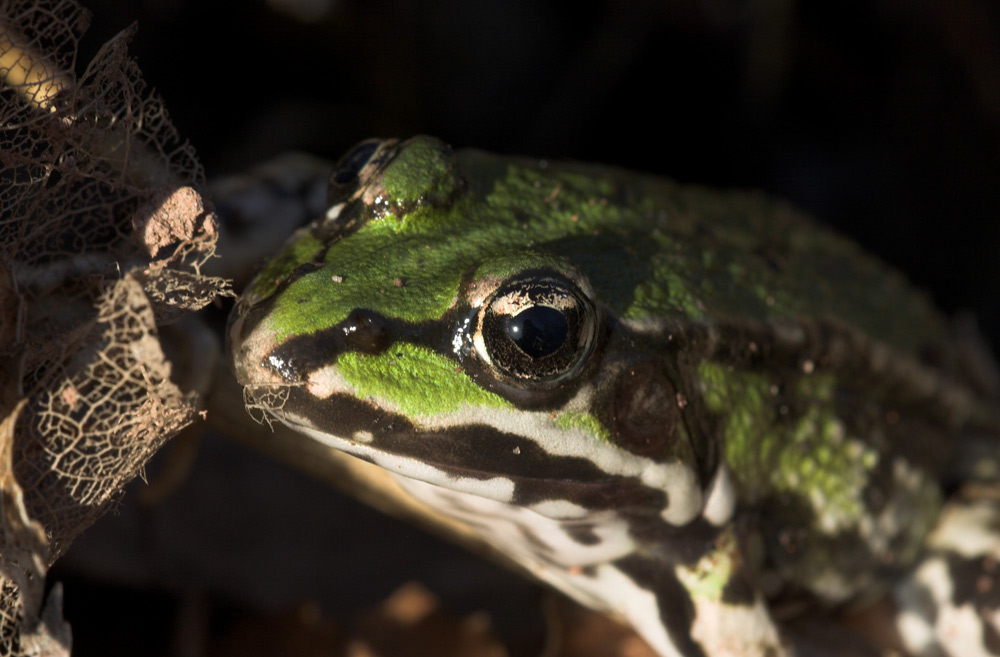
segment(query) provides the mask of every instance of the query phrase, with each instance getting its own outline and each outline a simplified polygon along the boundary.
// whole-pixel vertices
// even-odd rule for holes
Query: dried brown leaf
[[[0,355],[12,353],[21,340],[25,318],[24,305],[24,299],[20,293],[9,262],[4,254],[0,253],[0,308],[4,312],[0,312]],[[10,385],[11,377],[7,376],[4,380]],[[3,373],[7,374],[5,366]]]
[[[35,657],[70,657],[72,641],[70,626],[62,617],[62,586],[58,583],[53,586],[46,599],[41,613],[39,622],[33,626],[22,626],[20,636],[21,650],[23,654]]]
[[[0,354],[5,384],[0,396],[3,434],[0,438],[0,500],[3,504],[0,532],[0,567],[5,575],[0,596],[0,654],[59,654],[70,645],[57,611],[41,611],[45,569],[84,528],[105,512],[156,449],[196,417],[197,397],[171,382],[171,368],[160,345],[158,326],[200,308],[228,289],[224,280],[202,276],[199,270],[214,253],[217,232],[214,215],[206,209],[197,189],[204,177],[193,150],[174,129],[161,99],[149,91],[127,49],[131,27],[106,43],[80,76],[76,76],[76,47],[88,23],[87,12],[71,0],[0,0],[0,317]]]
[[[16,478],[13,466],[14,428],[22,411],[27,403],[27,399],[19,399],[0,421],[0,579],[14,583],[19,590],[18,611],[26,624],[32,627],[36,625],[44,596],[44,580],[48,558],[48,546],[43,527],[32,519],[25,505],[23,491]]]
[[[58,555],[79,532],[95,520],[120,493],[124,484],[138,474],[143,463],[171,436],[195,418],[194,399],[170,382],[170,364],[166,361],[157,338],[152,308],[136,278],[127,275],[106,293],[99,304],[100,314],[91,327],[91,340],[73,359],[54,367],[43,390],[31,398],[26,421],[19,426],[20,450],[15,468],[35,516],[44,524]]]
[[[140,238],[139,245],[150,257],[156,257],[161,250],[185,240],[191,240],[204,228],[206,211],[201,195],[189,185],[168,190],[164,196],[154,198],[137,213],[134,222],[135,237]]]

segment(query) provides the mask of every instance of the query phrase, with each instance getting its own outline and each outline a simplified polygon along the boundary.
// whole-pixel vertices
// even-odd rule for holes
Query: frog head
[[[620,317],[634,293],[620,288],[641,279],[649,265],[632,252],[633,237],[621,217],[629,211],[601,212],[612,190],[571,172],[549,172],[545,163],[508,163],[474,151],[457,155],[436,139],[420,137],[406,141],[364,141],[342,159],[331,179],[327,216],[297,234],[246,291],[229,331],[234,368],[249,395],[290,426],[411,480],[513,506],[577,526],[608,516],[679,527],[701,515],[715,470],[709,442],[691,432],[684,421],[684,392],[657,354],[659,326],[625,331]]]

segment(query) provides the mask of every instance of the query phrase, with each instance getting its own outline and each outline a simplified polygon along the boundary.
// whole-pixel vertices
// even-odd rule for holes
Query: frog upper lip
[[[542,484],[549,484],[556,487],[571,486],[578,488],[586,487],[595,490],[602,488],[614,488],[622,486],[629,478],[602,472],[589,473],[587,478],[566,476],[566,469],[556,464],[543,467],[550,472],[527,472],[513,473],[499,469],[491,469],[466,466],[438,458],[430,458],[412,453],[398,452],[398,456],[420,462],[422,464],[445,473],[452,477],[485,480],[496,478],[503,478],[518,482]],[[365,441],[325,433],[338,443],[340,448],[361,458],[372,460],[374,452],[393,453],[389,450],[369,447]],[[316,430],[308,421],[296,421],[295,417],[286,416],[281,419],[293,428],[308,432]]]
[[[438,462],[427,462],[430,466],[456,477],[472,478],[484,480],[494,478],[508,479],[517,482],[547,483],[555,485],[585,487],[596,489],[604,487],[616,487],[621,485],[623,478],[608,474],[606,479],[589,481],[584,481],[577,479],[565,477],[559,477],[543,474],[516,474],[492,472],[480,469],[470,468]]]

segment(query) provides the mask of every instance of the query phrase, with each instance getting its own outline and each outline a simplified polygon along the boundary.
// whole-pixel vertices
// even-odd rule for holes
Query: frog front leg
[[[765,600],[749,575],[732,527],[715,528],[700,520],[685,529],[684,536],[641,542],[633,552],[613,561],[571,571],[550,570],[541,577],[581,602],[624,617],[659,655],[675,657],[790,657],[795,653],[783,639],[768,610]]]
[[[898,608],[897,627],[906,648],[919,657],[995,657],[1000,654],[1000,485],[970,486],[946,507],[927,543],[927,553],[911,574],[896,587],[894,597]]]
[[[658,598],[665,629],[674,629],[682,622],[688,623],[687,632],[691,642],[691,654],[730,656],[791,657],[793,651],[783,643],[779,631],[768,610],[765,600],[748,575],[742,553],[731,526],[727,526],[716,536],[709,549],[696,562],[674,564],[673,576],[682,589],[672,594],[665,582],[660,582]],[[631,568],[642,567],[635,563]],[[634,560],[641,563],[641,556]]]

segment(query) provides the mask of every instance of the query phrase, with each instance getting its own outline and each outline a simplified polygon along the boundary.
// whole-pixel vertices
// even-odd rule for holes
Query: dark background
[[[163,95],[178,129],[195,144],[210,177],[234,172],[285,150],[298,149],[334,158],[362,138],[434,134],[453,144],[510,153],[605,162],[710,185],[761,188],[797,203],[905,272],[949,313],[971,310],[995,347],[1000,335],[1000,269],[995,258],[1000,242],[1000,4],[983,0],[664,0],[541,2],[537,0],[335,1],[104,0],[87,2],[94,15],[81,61],[86,62],[103,41],[136,20],[140,27],[131,47],[148,82]],[[137,654],[128,634],[161,637],[162,654],[172,654],[194,599],[214,626],[227,624],[219,607],[278,610],[314,598],[332,615],[351,613],[348,604],[372,605],[408,577],[429,581],[457,611],[491,605],[490,598],[531,601],[536,592],[498,570],[473,575],[475,561],[357,507],[310,480],[218,440],[207,439],[187,485],[157,510],[135,507],[130,493],[118,516],[106,517],[78,543],[62,568],[67,585],[67,615],[76,628],[78,654]],[[111,620],[86,616],[99,605],[122,605]],[[503,634],[523,622],[493,609]],[[318,13],[309,21],[295,15],[311,4]],[[144,620],[118,626],[129,613]]]
[[[210,0],[89,1],[95,17],[83,53],[136,20],[139,27],[132,49],[149,83],[163,95],[179,130],[196,145],[210,177],[229,173],[286,150],[297,149],[334,158],[363,138],[435,134],[457,147],[472,146],[499,152],[604,162],[711,185],[760,188],[789,199],[847,233],[908,274],[949,312],[971,308],[991,336],[1000,333],[1000,270],[993,257],[1000,240],[1000,4],[984,0],[662,0],[543,2],[536,0],[252,0],[234,4]],[[296,6],[324,9],[316,21],[297,20]]]

